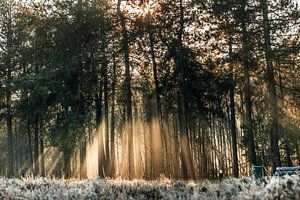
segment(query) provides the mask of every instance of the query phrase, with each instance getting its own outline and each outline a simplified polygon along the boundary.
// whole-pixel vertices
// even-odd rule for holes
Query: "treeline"
[[[283,0],[278,1],[262,0],[226,0],[208,1],[172,0],[156,1],[62,0],[28,1],[0,0],[0,112],[1,121],[0,144],[0,174],[11,177],[20,175],[77,177],[84,178],[93,176],[154,179],[162,176],[188,179],[215,178],[221,168],[227,176],[247,176],[252,165],[263,165],[270,170],[282,165],[300,165],[300,50],[300,13],[295,1]]]

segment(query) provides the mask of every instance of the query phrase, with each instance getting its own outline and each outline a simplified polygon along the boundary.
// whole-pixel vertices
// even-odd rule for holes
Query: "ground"
[[[162,179],[155,181],[134,180],[136,181],[98,179],[78,181],[74,180],[61,180],[45,178],[12,179],[0,178],[0,200],[13,199],[58,199],[56,200],[65,199],[133,199],[183,199],[224,200],[231,199],[235,200],[244,199],[264,199],[268,200],[277,199],[300,199],[300,176],[287,176],[281,178],[275,177],[267,178],[257,181],[249,178],[241,179],[228,179],[221,181],[178,181],[167,179]]]

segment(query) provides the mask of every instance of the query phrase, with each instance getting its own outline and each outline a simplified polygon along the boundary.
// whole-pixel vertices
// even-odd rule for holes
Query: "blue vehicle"
[[[276,167],[275,176],[293,175],[300,175],[300,166],[297,166],[293,167]]]

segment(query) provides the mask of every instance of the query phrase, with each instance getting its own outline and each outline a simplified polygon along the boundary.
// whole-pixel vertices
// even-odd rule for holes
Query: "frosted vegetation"
[[[299,176],[286,176],[283,178],[267,178],[257,182],[250,179],[229,179],[221,181],[211,181],[191,182],[175,181],[167,179],[162,179],[155,181],[134,181],[98,179],[80,181],[62,180],[44,178],[30,179],[12,179],[0,178],[0,199],[90,199],[192,199],[214,200],[241,199],[300,199],[300,180]]]

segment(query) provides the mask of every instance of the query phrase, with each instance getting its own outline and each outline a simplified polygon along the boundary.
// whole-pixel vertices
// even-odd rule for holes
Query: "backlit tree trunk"
[[[37,176],[39,173],[39,123],[38,125],[39,121],[39,120],[38,116],[35,116],[34,127],[34,176]]]
[[[12,39],[13,35],[12,28],[12,1],[10,0],[6,2],[8,3],[7,8],[8,8],[7,13],[7,20],[6,25],[7,27],[6,38],[7,56],[5,66],[6,64],[6,76],[7,80],[5,89],[6,97],[6,115],[7,135],[8,157],[8,177],[10,177],[14,176],[14,171],[13,144],[13,137],[12,116],[12,110],[11,106],[12,102],[11,98],[12,92],[11,93],[12,72]]]
[[[28,118],[28,115],[27,118],[27,131],[28,143],[28,147],[29,163],[29,173],[31,174],[33,171],[33,161],[32,146],[32,138],[31,134],[30,121]]]
[[[126,98],[126,117],[127,115],[126,123],[128,138],[128,178],[130,179],[134,178],[135,174],[134,175],[135,170],[134,163],[134,159],[133,128],[132,110],[131,89],[131,78],[129,54],[129,49],[128,34],[126,26],[126,21],[124,15],[121,11],[121,0],[118,0],[118,4],[117,6],[119,19],[121,24],[122,38],[122,46],[124,55],[125,63],[125,76]]]
[[[273,55],[271,45],[271,37],[269,20],[268,13],[268,4],[267,0],[261,0],[261,5],[263,16],[263,26],[264,46],[264,50],[267,67],[267,75],[266,77],[268,85],[269,99],[270,124],[270,133],[271,151],[273,168],[273,172],[275,171],[276,167],[281,166],[281,164],[279,148],[278,141],[279,143],[278,126],[278,109],[276,91],[276,85],[274,72],[273,65],[273,58],[272,60]]]
[[[117,79],[116,70],[116,62],[115,53],[113,53],[113,71],[112,86],[111,102],[112,100],[111,111],[110,129],[111,137],[111,148],[110,167],[110,174],[113,178],[115,175],[116,168],[115,163],[115,158],[116,160],[115,151],[116,153],[115,148],[115,102],[116,84]]]
[[[155,54],[154,45],[154,38],[152,30],[152,25],[150,19],[151,16],[148,16],[148,19],[147,28],[150,40],[150,51],[153,69],[154,88],[155,98],[155,106],[152,106],[152,101],[150,102],[151,106],[150,110],[151,109],[155,107],[153,114],[150,121],[152,128],[152,144],[151,144],[153,155],[154,156],[152,160],[153,162],[153,178],[157,178],[162,172],[163,174],[163,158],[162,133],[162,129],[160,105],[159,88],[158,82],[157,65]]]
[[[246,133],[248,141],[248,150],[250,161],[252,165],[257,165],[256,156],[255,144],[254,139],[252,117],[252,104],[251,95],[250,76],[249,71],[250,65],[249,67],[250,52],[248,44],[249,40],[247,29],[247,25],[245,20],[243,17],[242,24],[242,60],[244,75],[244,93],[246,112],[246,123],[245,121],[246,127]],[[247,2],[243,1],[242,2],[242,13],[246,13],[246,10],[245,10]]]
[[[231,67],[230,78],[231,83],[229,91],[230,105],[230,126],[232,141],[232,156],[233,174],[235,178],[236,176],[236,179],[239,175],[238,163],[237,144],[237,136],[236,125],[235,106],[235,100],[234,96],[235,92],[235,87],[233,75],[233,70],[232,63],[230,63]],[[232,37],[230,34],[229,45],[229,57],[231,60],[232,56]]]
[[[105,176],[104,171],[105,152],[104,149],[104,139],[102,123],[102,90],[103,86],[101,78],[100,77],[100,82],[96,96],[96,135],[98,143],[98,173],[99,177],[103,178]],[[98,80],[97,83],[98,85]]]
[[[188,133],[186,124],[185,93],[185,74],[183,56],[183,44],[182,40],[184,31],[184,13],[183,0],[179,0],[180,8],[180,29],[178,34],[179,56],[177,63],[179,71],[179,81],[178,104],[178,118],[179,122],[180,140],[181,155],[180,155],[183,171],[183,177],[186,178],[191,178],[191,179],[195,178],[195,174],[194,172],[192,160],[190,146],[189,147]]]
[[[40,156],[41,176],[44,177],[46,176],[45,167],[45,162],[44,147],[44,128],[43,119],[40,119],[40,139],[39,137],[40,141]]]

